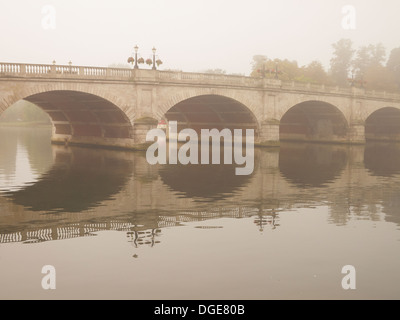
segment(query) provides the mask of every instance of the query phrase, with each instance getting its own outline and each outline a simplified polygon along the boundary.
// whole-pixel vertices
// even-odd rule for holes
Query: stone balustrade
[[[234,86],[250,88],[269,88],[287,91],[306,92],[315,92],[323,94],[348,95],[371,98],[400,100],[400,94],[382,91],[369,91],[359,88],[330,86],[315,84],[296,82],[285,82],[280,80],[256,78],[247,76],[189,72],[173,71],[166,71],[142,69],[130,69],[81,66],[62,65],[29,64],[13,63],[0,63],[0,78],[44,78],[49,79],[53,78],[62,79],[82,79],[95,80],[132,81],[136,82],[145,81],[160,83],[182,83],[205,84],[219,86]]]

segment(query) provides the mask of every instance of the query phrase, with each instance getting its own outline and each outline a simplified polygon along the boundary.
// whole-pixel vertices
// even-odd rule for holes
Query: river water
[[[364,146],[323,145],[299,143],[283,145],[279,148],[256,149],[253,175],[235,176],[235,165],[149,165],[144,153],[58,146],[50,145],[51,130],[0,128],[0,299],[301,299],[400,299],[400,146],[393,144],[368,144]],[[43,290],[42,285],[42,267],[49,264],[55,268],[56,290]],[[344,290],[341,280],[348,275],[353,285],[355,289]],[[342,273],[342,268],[349,265],[355,267],[351,274]]]

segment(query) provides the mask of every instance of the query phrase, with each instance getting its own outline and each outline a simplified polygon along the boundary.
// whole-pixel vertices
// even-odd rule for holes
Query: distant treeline
[[[344,86],[353,85],[357,87],[364,87],[370,90],[400,91],[400,47],[392,50],[387,60],[386,57],[386,49],[380,44],[364,46],[354,49],[352,41],[348,39],[342,39],[332,45],[333,49],[333,56],[330,61],[330,70],[325,70],[322,64],[318,61],[313,61],[308,65],[299,67],[296,61],[290,61],[286,59],[271,59],[263,55],[257,55],[253,57],[251,76],[257,77],[264,76],[268,78],[273,78],[278,70],[278,77],[283,80],[313,83],[320,84]]]
[[[24,123],[28,122],[32,123],[49,124],[51,123],[50,119],[46,112],[41,109],[35,105],[25,100],[21,100],[16,103],[3,112],[0,116],[0,123]]]

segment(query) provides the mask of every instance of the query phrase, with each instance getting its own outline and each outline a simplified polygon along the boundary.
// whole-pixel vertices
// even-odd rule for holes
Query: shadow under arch
[[[372,142],[368,142],[365,147],[364,154],[364,164],[366,169],[374,175],[379,176],[387,177],[395,175],[400,173],[400,144],[394,143]]]
[[[309,141],[334,142],[347,141],[348,124],[342,112],[335,106],[329,103],[321,101],[310,100],[310,101],[301,102],[290,108],[281,118],[279,130],[281,141]]]
[[[254,129],[255,138],[258,136],[258,122],[254,114],[248,107],[234,99],[220,95],[212,94],[207,94],[189,98],[178,103],[169,109],[165,114],[165,118],[169,121],[178,121],[178,131],[187,128],[194,129],[199,135],[202,129],[216,129],[221,130],[225,128],[232,129]]]
[[[286,142],[281,144],[279,156],[279,170],[285,179],[297,186],[306,187],[322,187],[338,178],[344,169],[348,160],[348,152],[346,146],[314,144],[307,143],[297,144]]]
[[[65,142],[67,139],[70,143],[91,144],[104,144],[117,145],[119,140],[133,139],[133,129],[129,119],[125,113],[117,106],[108,100],[94,94],[73,90],[54,90],[33,94],[23,99],[36,105],[45,111],[49,116],[54,127],[52,140],[55,142]]]
[[[34,184],[17,191],[7,193],[6,196],[16,204],[23,206],[33,211],[58,212],[78,212],[96,207],[103,201],[110,199],[116,194],[121,191],[133,173],[133,167],[132,154],[127,152],[89,149],[77,147],[71,147],[67,148],[59,146],[52,146],[55,153],[55,160],[53,165],[47,173],[43,174],[40,180]]]
[[[365,137],[367,141],[400,141],[400,110],[396,108],[392,107],[385,107],[375,111],[366,119],[365,124]]]

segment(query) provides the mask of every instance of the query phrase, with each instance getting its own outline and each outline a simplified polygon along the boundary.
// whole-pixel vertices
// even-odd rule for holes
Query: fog
[[[332,52],[331,44],[342,38],[351,38],[356,46],[381,43],[386,47],[387,57],[392,49],[400,46],[400,20],[398,16],[400,5],[398,0],[355,0],[351,1],[331,0],[326,1],[308,0],[249,0],[245,1],[229,0],[204,0],[200,1],[174,0],[163,1],[159,0],[87,0],[83,1],[39,0],[0,0],[0,26],[2,31],[0,58],[1,62],[51,63],[54,59],[59,64],[67,64],[70,60],[75,65],[107,66],[116,63],[124,63],[131,54],[135,45],[139,45],[139,54],[145,58],[150,57],[153,46],[157,47],[157,55],[164,63],[161,69],[177,69],[185,71],[197,71],[219,68],[231,73],[250,74],[252,57],[258,53],[272,58],[285,58],[297,61],[301,66],[318,59],[328,69]],[[342,8],[346,5],[353,5],[356,11],[356,29],[346,31],[342,26],[343,15]],[[54,28],[45,28],[49,12],[43,7],[47,5],[54,9]]]

